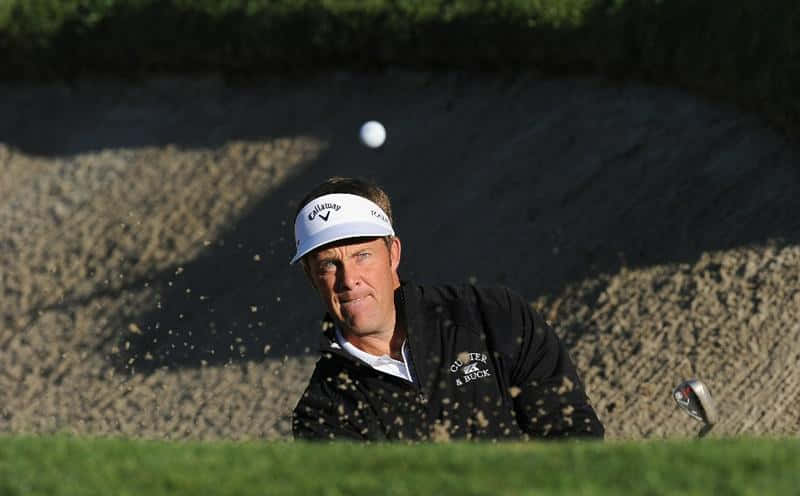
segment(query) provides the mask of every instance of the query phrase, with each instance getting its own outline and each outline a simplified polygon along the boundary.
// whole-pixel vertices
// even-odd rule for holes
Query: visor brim
[[[395,234],[393,229],[372,223],[366,222],[351,222],[333,226],[305,239],[298,248],[296,253],[289,263],[291,265],[295,263],[303,257],[314,250],[332,242],[339,241],[350,238],[392,236]]]

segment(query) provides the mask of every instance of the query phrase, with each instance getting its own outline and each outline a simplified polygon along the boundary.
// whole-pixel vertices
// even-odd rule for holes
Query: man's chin
[[[355,317],[345,317],[342,323],[345,331],[348,332],[359,335],[373,334],[375,325],[367,319]]]

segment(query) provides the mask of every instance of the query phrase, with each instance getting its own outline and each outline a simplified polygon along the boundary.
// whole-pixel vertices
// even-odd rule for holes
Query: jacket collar
[[[411,359],[414,373],[420,387],[426,392],[430,391],[429,379],[431,375],[431,367],[435,365],[434,361],[439,358],[435,354],[435,349],[426,342],[431,333],[427,328],[427,323],[422,308],[422,288],[404,280],[395,292],[395,303],[399,317],[404,324],[407,332],[408,354]]]

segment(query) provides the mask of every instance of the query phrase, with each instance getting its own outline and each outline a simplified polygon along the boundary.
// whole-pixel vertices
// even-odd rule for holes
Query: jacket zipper
[[[419,377],[417,371],[416,362],[413,358],[412,359],[413,355],[409,338],[404,342],[406,343],[410,363],[411,367],[409,367],[413,380],[412,385],[415,387],[418,400],[421,404],[426,405],[428,401],[428,399],[422,390],[421,385],[421,381]],[[407,362],[406,366],[408,367],[409,365]]]

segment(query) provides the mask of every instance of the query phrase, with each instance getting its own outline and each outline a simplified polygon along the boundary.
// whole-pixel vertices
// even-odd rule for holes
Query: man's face
[[[343,325],[345,331],[360,335],[393,332],[395,323],[394,290],[400,285],[397,273],[400,258],[401,246],[399,239],[393,236],[388,247],[384,238],[355,238],[332,243],[312,252],[307,257],[307,273],[333,318]]]

